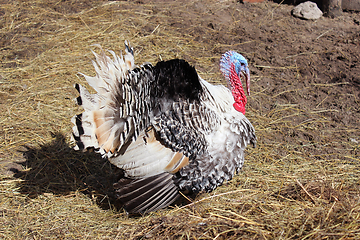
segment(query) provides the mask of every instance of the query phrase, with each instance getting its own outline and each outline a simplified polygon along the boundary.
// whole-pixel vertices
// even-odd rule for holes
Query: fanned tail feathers
[[[76,84],[75,87],[80,95],[77,99],[78,104],[83,106],[85,111],[81,114],[73,117],[72,121],[74,125],[73,130],[73,135],[77,145],[76,149],[86,149],[92,147],[96,149],[104,156],[110,157],[119,152],[126,142],[137,137],[142,127],[147,122],[146,111],[149,109],[144,105],[148,99],[149,95],[149,91],[145,91],[147,82],[151,76],[151,65],[141,66],[138,71],[131,71],[135,69],[133,51],[126,41],[125,55],[120,57],[110,50],[114,59],[109,58],[101,48],[100,54],[93,52],[96,60],[93,64],[97,75],[93,77],[82,74],[91,87],[97,92],[91,95],[83,86]],[[143,91],[139,92],[140,87]],[[140,73],[143,77],[139,77]]]

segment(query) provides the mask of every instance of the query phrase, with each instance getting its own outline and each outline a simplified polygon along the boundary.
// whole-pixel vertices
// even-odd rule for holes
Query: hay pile
[[[282,66],[276,63],[259,65],[267,60],[253,46],[269,46],[266,37],[239,40],[242,24],[254,25],[261,29],[271,28],[275,10],[288,11],[290,7],[267,3],[255,5],[243,5],[230,1],[185,1],[180,4],[172,2],[160,3],[92,0],[84,1],[33,0],[29,1],[0,1],[0,47],[1,51],[0,88],[0,142],[0,239],[41,239],[50,238],[73,239],[154,239],[170,238],[203,239],[360,239],[360,200],[359,121],[357,117],[348,125],[339,123],[323,113],[343,111],[336,108],[306,107],[293,103],[284,103],[281,98],[285,94],[304,94],[301,89],[293,88],[289,80],[278,92],[270,92],[263,82],[281,78],[282,74],[301,74],[301,68],[295,64]],[[250,60],[253,73],[252,95],[249,99],[247,116],[256,128],[259,143],[256,149],[247,149],[245,169],[231,181],[211,193],[198,195],[192,203],[151,213],[143,217],[128,217],[115,203],[111,185],[117,175],[117,170],[106,161],[91,153],[73,152],[70,141],[71,129],[70,117],[81,111],[72,101],[77,95],[72,85],[77,82],[86,85],[85,80],[76,73],[94,74],[91,50],[93,44],[100,44],[103,48],[121,52],[125,38],[130,41],[135,48],[136,63],[182,58],[195,65],[200,75],[211,82],[219,83],[218,61],[222,52],[233,49],[244,53]],[[351,83],[313,83],[311,90],[329,93],[334,86],[350,84]],[[276,27],[290,29],[292,22],[282,22]],[[359,105],[345,110],[359,114]],[[326,102],[324,98],[318,101],[318,106]],[[290,57],[299,59],[304,56],[294,55]],[[354,92],[355,102],[359,94]]]

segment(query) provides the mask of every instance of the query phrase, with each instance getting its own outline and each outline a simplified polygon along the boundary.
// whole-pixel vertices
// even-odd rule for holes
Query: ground
[[[300,20],[291,15],[292,6],[267,1],[253,4],[225,0],[159,1],[138,1],[62,0],[12,1],[0,0],[0,132],[0,225],[0,238],[9,239],[75,238],[104,239],[153,239],[165,238],[214,239],[357,239],[360,234],[360,201],[359,197],[360,149],[360,13],[346,12],[334,19],[323,17],[315,21]],[[77,82],[87,85],[78,72],[94,75],[91,50],[98,51],[92,44],[99,44],[104,48],[120,52],[126,39],[130,40],[135,50],[135,57],[138,64],[181,57],[194,65],[201,76],[215,84],[225,83],[218,69],[219,57],[227,50],[236,50],[248,59],[251,73],[251,94],[248,98],[246,115],[255,127],[258,139],[257,147],[247,149],[245,167],[235,178],[212,193],[204,193],[193,197],[190,204],[184,200],[177,206],[143,216],[127,216],[113,198],[112,184],[119,172],[105,160],[92,153],[81,153],[72,150],[70,117],[82,111],[72,101],[77,95],[72,85]]]

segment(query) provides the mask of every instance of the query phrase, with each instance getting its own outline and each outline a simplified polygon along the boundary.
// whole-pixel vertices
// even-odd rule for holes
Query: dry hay
[[[37,239],[50,238],[73,239],[156,239],[169,238],[202,239],[357,239],[360,234],[359,173],[359,115],[355,115],[345,124],[334,120],[333,112],[359,114],[359,106],[353,105],[345,109],[324,107],[334,86],[351,88],[353,81],[312,83],[303,88],[294,86],[305,67],[291,60],[313,59],[315,63],[318,56],[337,54],[346,59],[355,59],[354,55],[340,50],[305,51],[287,56],[289,63],[283,65],[268,59],[267,53],[275,49],[266,39],[267,30],[262,31],[262,38],[252,38],[250,31],[244,33],[243,24],[256,25],[260,29],[291,29],[294,23],[276,19],[276,14],[284,14],[290,7],[268,3],[249,5],[228,1],[190,1],[161,3],[109,1],[1,1],[0,14],[1,58],[0,81],[1,134],[0,161],[0,239]],[[212,193],[199,195],[181,205],[151,213],[141,217],[128,216],[114,203],[112,184],[119,172],[106,161],[91,153],[73,152],[70,141],[71,127],[69,119],[81,110],[75,106],[73,99],[77,93],[72,87],[75,82],[85,83],[77,73],[93,74],[91,44],[98,44],[120,53],[125,39],[130,40],[135,49],[137,63],[148,61],[153,63],[176,57],[185,59],[195,65],[202,77],[219,83],[218,60],[221,53],[231,48],[244,53],[250,60],[253,77],[252,95],[249,99],[247,115],[255,126],[259,141],[256,149],[248,149],[245,169],[232,180]],[[295,97],[306,99],[308,89],[326,94],[313,105],[306,106],[290,100]],[[288,82],[271,92],[268,86],[277,81]],[[358,93],[354,92],[337,98],[346,97],[357,103]],[[356,35],[345,34],[346,41],[356,41]],[[329,33],[323,29],[314,41]],[[238,40],[240,33],[251,37]]]

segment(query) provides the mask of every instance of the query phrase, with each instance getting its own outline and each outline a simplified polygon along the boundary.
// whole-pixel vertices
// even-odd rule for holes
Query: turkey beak
[[[246,69],[241,71],[242,79],[246,78],[245,79],[246,85],[246,88],[248,96],[250,96],[250,72],[248,68],[246,67],[244,68]]]

